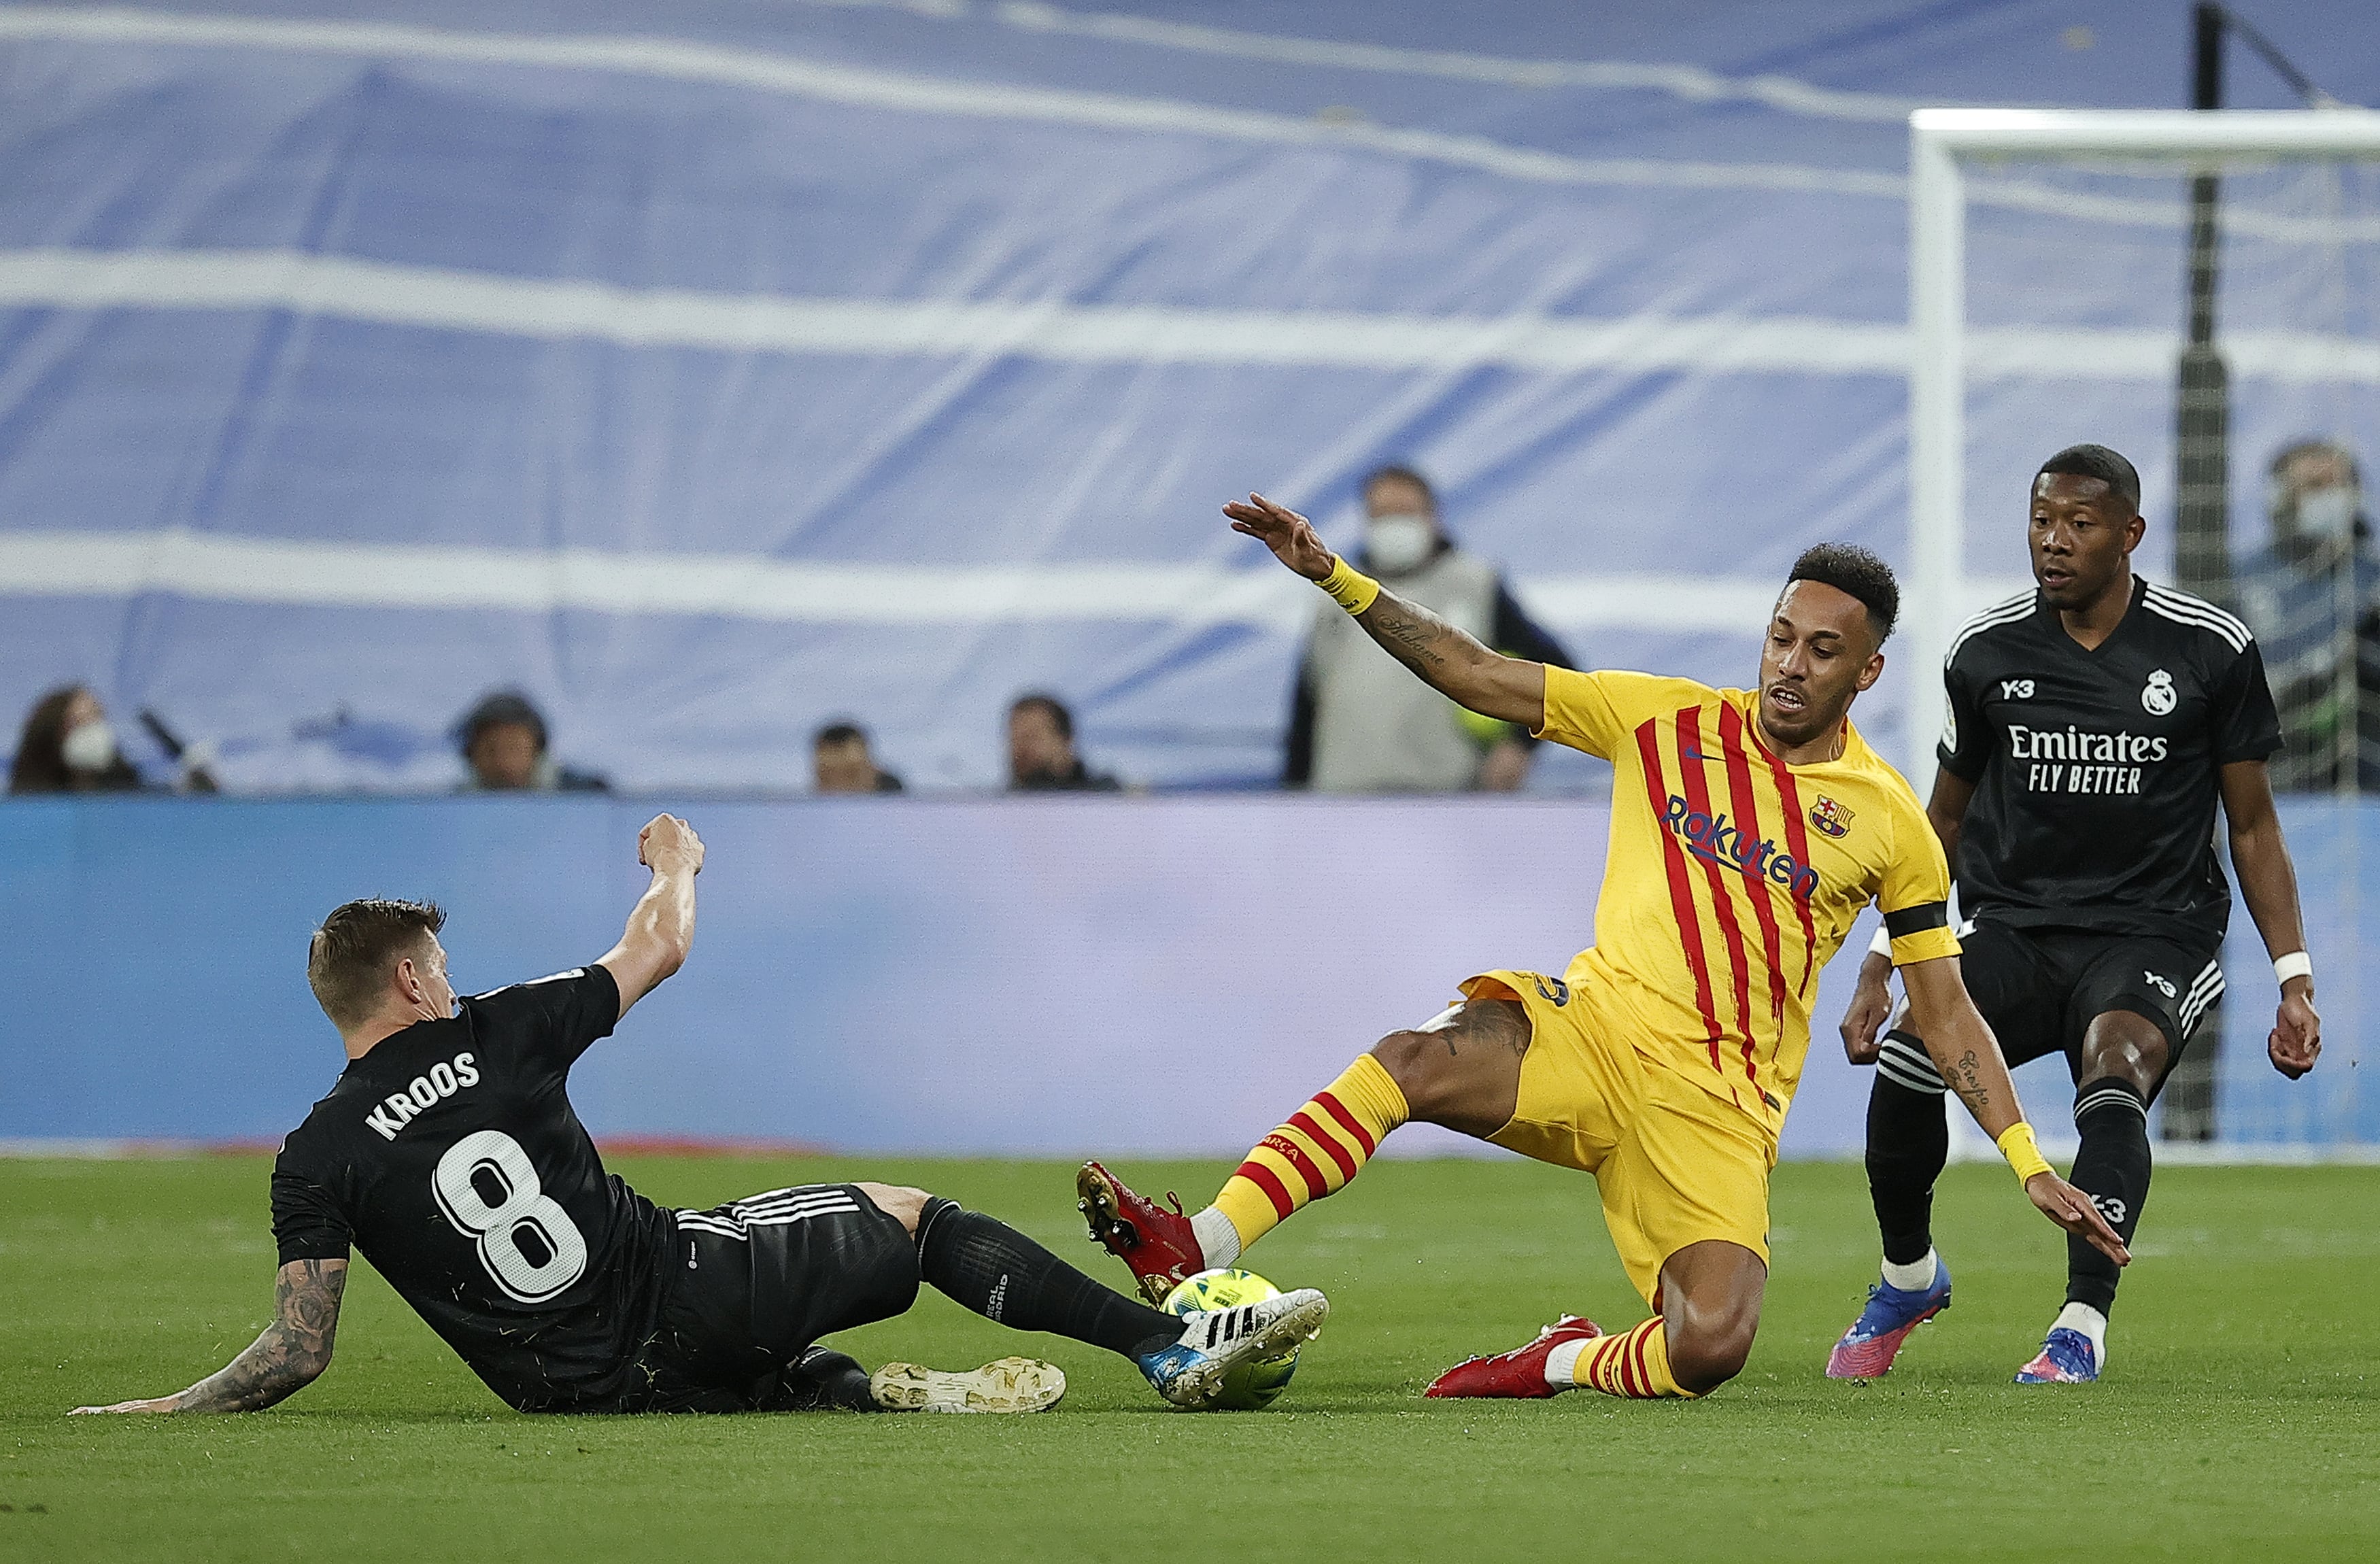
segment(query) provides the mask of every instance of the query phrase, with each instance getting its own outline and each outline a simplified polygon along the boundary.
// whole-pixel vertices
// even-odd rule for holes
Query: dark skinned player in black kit
[[[2076,1085],[2075,1121],[2082,1139],[2071,1178],[2130,1244],[2151,1182],[2147,1108],[2224,985],[2217,959],[2232,901],[2212,839],[2218,801],[2243,897],[2274,964],[2281,999],[2267,1046],[2273,1066],[2293,1079],[2313,1068],[2322,1046],[2293,870],[2274,806],[2266,763],[2280,735],[2259,651],[2244,624],[2197,598],[2136,576],[2131,559],[2144,532],[2133,465],[2113,450],[2086,443],[2053,455],[2032,485],[2029,540],[2035,589],[1992,607],[1963,626],[1944,666],[1949,710],[1927,814],[1954,869],[1964,917],[1962,976],[2011,1065],[2062,1051]],[[1882,1280],[1828,1362],[1829,1377],[1868,1379],[1886,1372],[1911,1330],[1949,1304],[1950,1277],[1930,1241],[1931,1192],[1949,1152],[1942,1083],[1917,1039],[1900,1029],[1876,1037],[1890,1010],[1890,956],[1871,951],[1841,1030],[1851,1061],[1876,1065],[1867,1126],[1867,1167],[1885,1253]],[[2089,1383],[2104,1369],[2118,1271],[2086,1245],[2070,1245],[2067,1301],[2018,1384]]]
[[[1045,1411],[1063,1391],[1054,1365],[1016,1357],[958,1375],[892,1364],[871,1375],[818,1338],[906,1312],[923,1283],[1010,1328],[1060,1334],[1126,1356],[1165,1400],[1185,1406],[1211,1405],[1231,1368],[1311,1338],[1328,1308],[1313,1291],[1179,1318],[1102,1287],[1006,1224],[917,1189],[859,1182],[775,1190],[698,1211],[659,1207],[606,1170],[565,1095],[568,1069],[645,995],[680,968],[691,947],[703,844],[684,820],[662,814],[641,830],[637,852],[653,876],[617,944],[592,965],[457,1000],[447,976],[441,911],[426,903],[352,902],[331,913],[310,944],[307,976],[348,1056],[340,1079],[283,1146],[272,1180],[278,1268],[275,1320],[225,1368],[176,1394],[79,1412],[248,1412],[271,1406],[312,1382],[330,1364],[351,1247],[363,1255],[504,1402],[522,1412]]]

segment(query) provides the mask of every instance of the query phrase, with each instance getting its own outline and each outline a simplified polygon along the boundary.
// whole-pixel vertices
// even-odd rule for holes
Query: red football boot
[[[1594,1322],[1566,1314],[1552,1325],[1542,1328],[1534,1341],[1493,1357],[1473,1357],[1443,1373],[1424,1390],[1426,1398],[1548,1399],[1559,1391],[1546,1380],[1547,1360],[1554,1349],[1565,1343],[1591,1340],[1604,1334]]]
[[[1159,1306],[1178,1284],[1208,1267],[1188,1216],[1183,1214],[1178,1197],[1169,1194],[1170,1211],[1128,1188],[1096,1161],[1086,1163],[1077,1175],[1078,1206],[1088,1221],[1091,1238],[1130,1267],[1149,1303]]]

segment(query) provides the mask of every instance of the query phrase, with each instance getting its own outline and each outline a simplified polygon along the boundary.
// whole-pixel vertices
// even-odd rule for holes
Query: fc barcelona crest
[[[1813,827],[1828,837],[1840,839],[1847,834],[1854,817],[1852,811],[1828,796],[1820,795],[1809,810],[1808,817]]]

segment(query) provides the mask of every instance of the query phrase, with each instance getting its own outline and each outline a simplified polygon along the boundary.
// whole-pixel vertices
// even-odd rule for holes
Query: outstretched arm
[[[232,1412],[260,1410],[283,1400],[317,1378],[330,1364],[347,1266],[346,1259],[304,1259],[281,1266],[276,1281],[276,1319],[246,1349],[221,1371],[180,1392],[162,1398],[74,1409],[74,1414],[139,1412]]]
[[[2265,763],[2252,760],[2226,763],[2218,773],[2232,855],[2242,895],[2270,956],[2278,959],[2305,950],[2296,877],[2276,810]],[[2320,1018],[2313,1004],[2313,983],[2310,973],[2291,976],[2281,985],[2281,1000],[2268,1040],[2268,1056],[2276,1069],[2293,1080],[2312,1070],[2321,1051]]]
[[[652,869],[652,881],[631,913],[621,940],[600,960],[620,989],[620,1014],[624,1017],[638,1000],[681,968],[689,952],[695,927],[695,880],[704,862],[704,845],[686,821],[664,813],[644,826],[638,839],[639,862]]]
[[[1545,664],[1497,654],[1471,636],[1382,588],[1372,603],[1356,615],[1357,623],[1381,646],[1431,686],[1461,705],[1483,716],[1524,726],[1533,734],[1545,726]],[[1252,492],[1247,503],[1228,503],[1223,508],[1235,530],[1260,540],[1289,569],[1319,584],[1328,580],[1342,563],[1325,547],[1306,518]]]
[[[1913,1023],[1940,1074],[1961,1098],[1982,1129],[2008,1152],[2003,1137],[2025,1122],[2022,1107],[1995,1037],[1965,990],[1955,955],[1909,964],[1900,969]],[[2084,1239],[2120,1266],[2130,1263],[2126,1247],[2085,1194],[2044,1165],[2024,1179],[2024,1190],[2036,1207],[2063,1229]],[[2032,1146],[2029,1129],[2022,1143]]]

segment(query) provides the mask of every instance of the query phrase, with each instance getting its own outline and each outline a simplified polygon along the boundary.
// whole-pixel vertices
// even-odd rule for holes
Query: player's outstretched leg
[[[1930,1218],[1933,1190],[1947,1161],[1949,1138],[1944,1098],[1946,1087],[1918,1038],[1896,1030],[1885,1037],[1872,1086],[1866,1129],[1866,1169],[1883,1245],[1883,1270],[1862,1313],[1833,1348],[1825,1371],[1829,1379],[1873,1379],[1886,1374],[1912,1331],[1950,1305],[1951,1277],[1931,1244]]]
[[[1482,998],[1454,1005],[1420,1028],[1389,1035],[1253,1147],[1208,1206],[1189,1217],[1136,1194],[1098,1162],[1087,1164],[1078,1176],[1078,1194],[1094,1239],[1128,1264],[1152,1303],[1196,1271],[1232,1265],[1249,1245],[1311,1202],[1338,1192],[1356,1176],[1389,1134],[1410,1120],[1434,1123],[1485,1138],[1510,1122],[1517,1099],[1521,1061],[1530,1044],[1530,1022],[1519,1000]]]
[[[1424,1390],[1428,1397],[1535,1398],[1581,1387],[1624,1399],[1695,1398],[1707,1394],[1742,1371],[1755,1335],[1767,1269],[1756,1254],[1735,1243],[1708,1240],[1682,1249],[1663,1267],[1658,1292],[1663,1311],[1617,1337],[1602,1334],[1591,1321],[1567,1315],[1523,1347],[1492,1358],[1474,1358],[1450,1370]]]
[[[1204,1406],[1219,1392],[1223,1377],[1243,1361],[1276,1354],[1314,1337],[1329,1311],[1320,1292],[1304,1289],[1264,1303],[1182,1316],[1162,1313],[1099,1284],[1012,1227],[939,1197],[924,1197],[916,1222],[921,1279],[978,1314],[1019,1329],[1049,1331],[1107,1349],[1131,1360],[1160,1395],[1178,1405]]]

